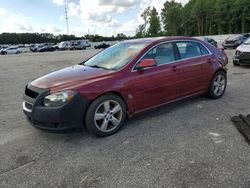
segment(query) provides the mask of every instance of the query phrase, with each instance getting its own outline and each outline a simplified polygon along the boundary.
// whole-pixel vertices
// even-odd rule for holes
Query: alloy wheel
[[[223,93],[225,89],[226,85],[226,79],[224,75],[220,74],[218,74],[214,80],[213,87],[214,94],[217,96],[221,96]]]
[[[120,123],[122,119],[123,114],[121,106],[119,103],[113,100],[106,100],[98,106],[97,110],[95,112],[94,119],[95,125],[100,131],[105,132],[109,132],[115,129]]]

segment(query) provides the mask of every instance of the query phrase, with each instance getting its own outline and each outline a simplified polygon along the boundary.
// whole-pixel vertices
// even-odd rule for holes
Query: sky
[[[140,17],[141,12],[148,6],[153,6],[160,12],[166,0],[67,0],[69,23],[69,34],[73,34],[77,36],[82,36],[88,34],[98,34],[104,36],[109,36],[116,35],[119,33],[123,33],[128,36],[134,36],[137,26],[142,23],[142,19]],[[67,34],[67,28],[65,18],[65,0],[0,0],[0,33],[5,32],[14,32],[18,33],[27,32],[37,32],[42,33],[46,32],[56,34],[54,35],[63,34]],[[175,0],[178,2],[185,4],[189,0]]]

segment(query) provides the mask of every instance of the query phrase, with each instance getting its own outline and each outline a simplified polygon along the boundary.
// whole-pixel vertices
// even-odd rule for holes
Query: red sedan
[[[86,61],[78,65],[60,70],[41,77],[33,81],[26,86],[24,95],[23,110],[29,120],[37,128],[49,130],[64,130],[86,125],[90,131],[100,136],[108,136],[118,131],[124,123],[126,117],[130,117],[135,114],[146,110],[195,95],[206,94],[212,98],[217,99],[223,96],[227,86],[226,66],[228,59],[224,52],[207,43],[197,39],[186,37],[169,37],[167,38],[152,38],[132,40],[121,42],[103,51]]]

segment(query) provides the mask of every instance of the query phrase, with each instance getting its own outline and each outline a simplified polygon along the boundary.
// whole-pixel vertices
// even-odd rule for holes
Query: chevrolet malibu
[[[228,59],[223,50],[218,49],[208,43],[202,41],[197,39],[186,37],[167,37],[162,38],[152,38],[131,40],[121,42],[99,53],[86,61],[74,66],[57,71],[41,77],[27,84],[24,95],[23,110],[29,121],[37,128],[47,130],[64,130],[79,127],[85,125],[89,131],[99,136],[108,136],[113,134],[121,128],[125,121],[126,117],[130,117],[140,112],[156,107],[176,101],[198,95],[205,94],[215,99],[222,97],[225,91],[227,83],[227,75],[226,77]]]

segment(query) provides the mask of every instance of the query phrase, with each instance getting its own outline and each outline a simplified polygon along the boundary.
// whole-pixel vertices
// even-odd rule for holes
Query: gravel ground
[[[224,97],[219,100],[211,100],[202,96],[172,104],[143,113],[127,121],[121,131],[111,137],[103,138],[96,137],[84,131],[77,131],[67,134],[54,134],[37,130],[28,123],[22,111],[22,96],[26,83],[34,78],[52,71],[78,63],[94,54],[97,50],[88,50],[84,51],[73,51],[42,53],[27,53],[16,55],[0,56],[0,104],[1,108],[0,115],[0,187],[34,187],[38,188],[43,187],[81,187],[85,188],[90,187],[114,188],[121,187],[190,187],[194,188],[213,187],[235,187],[250,188],[250,147],[231,122],[230,115],[235,115],[241,113],[246,114],[250,113],[250,67],[242,66],[233,68],[232,61],[233,50],[226,51],[230,60],[228,76],[228,87]]]

